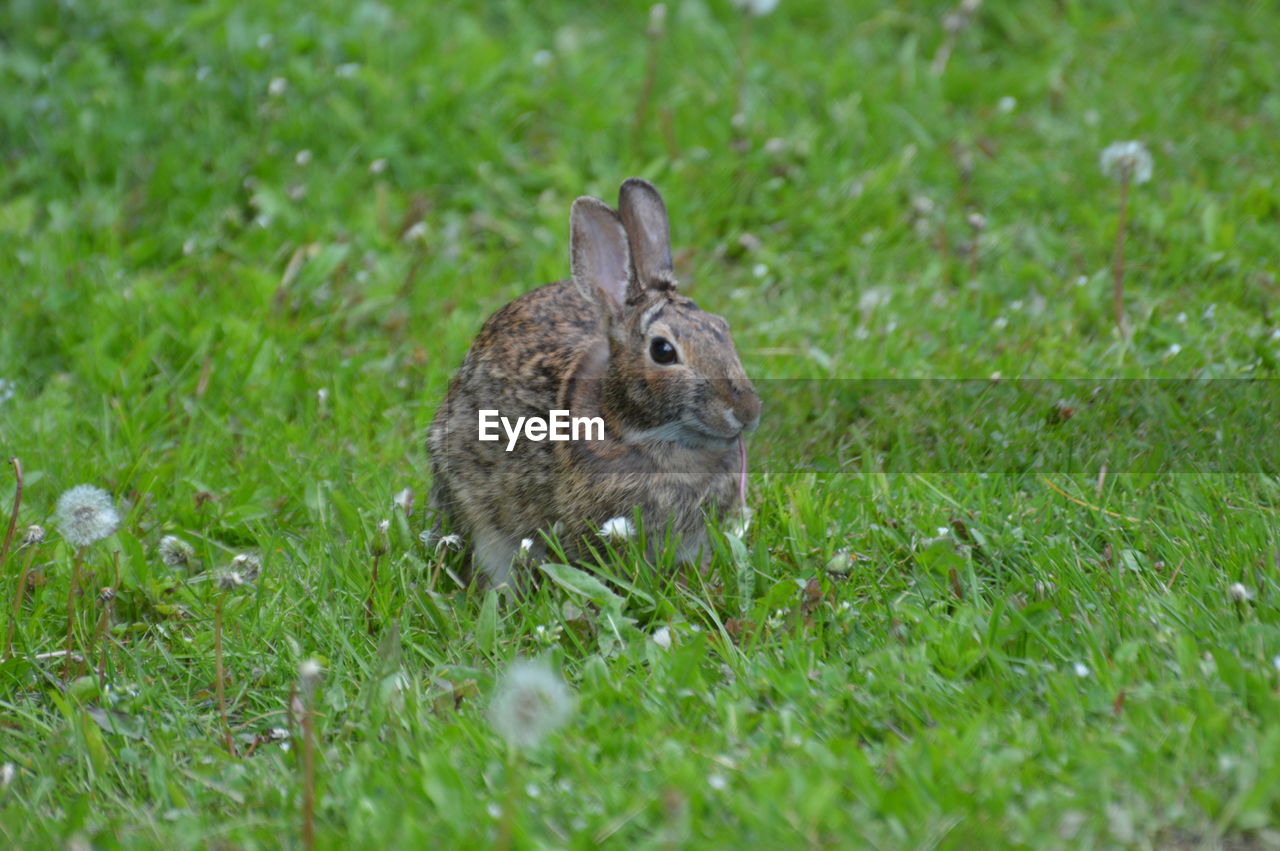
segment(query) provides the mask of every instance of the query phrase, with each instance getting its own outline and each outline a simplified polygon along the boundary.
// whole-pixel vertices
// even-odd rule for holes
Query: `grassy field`
[[[1110,425],[1137,441],[1147,432],[1117,413],[1088,432],[1087,464],[1008,465],[994,443],[915,429],[952,396],[915,394],[899,408],[842,409],[858,379],[1075,379],[1079,393],[1107,379],[1274,379],[1280,350],[1279,10],[1273,3],[989,2],[948,35],[949,4],[789,1],[749,22],[725,0],[674,0],[658,36],[642,3],[133,3],[13,1],[0,6],[0,455],[19,457],[26,476],[18,527],[48,525],[45,542],[13,550],[0,566],[4,629],[24,563],[33,571],[0,672],[0,844],[12,847],[276,847],[302,844],[302,735],[287,709],[305,659],[324,665],[314,697],[316,843],[321,847],[483,847],[509,836],[514,847],[1273,847],[1280,844],[1280,481],[1259,406],[1175,405],[1183,434],[1250,434],[1254,452],[1213,473],[1174,453],[1106,461]],[[419,543],[427,485],[426,425],[483,317],[532,285],[566,276],[568,204],[586,192],[611,200],[630,174],[656,181],[670,206],[680,274],[698,302],[730,319],[744,364],[766,398],[745,547],[726,537],[707,581],[676,582],[663,566],[615,583],[640,557],[624,548],[577,572],[553,568],[519,606],[456,586],[451,558]],[[486,714],[497,681],[516,658],[537,657],[562,674],[577,702],[566,725],[528,753],[511,753]],[[112,536],[87,548],[75,611],[75,651],[92,659],[63,690],[66,608],[74,555],[52,516],[60,494],[83,481],[110,491],[124,521]],[[1121,189],[1098,168],[1103,147],[1141,139],[1154,157],[1153,179],[1129,190],[1124,334],[1113,325],[1111,269]],[[970,403],[985,436],[1036,447],[1045,417]],[[240,588],[216,581],[239,553],[260,558],[261,574]],[[191,565],[171,568],[158,554],[166,534],[195,547]],[[218,714],[216,642],[221,641],[232,754]],[[15,491],[12,468],[0,470],[0,515],[7,517]],[[1037,410],[1066,423],[1083,404],[1069,399]],[[411,514],[392,502],[407,487],[417,496]],[[364,606],[377,561],[371,630]]]

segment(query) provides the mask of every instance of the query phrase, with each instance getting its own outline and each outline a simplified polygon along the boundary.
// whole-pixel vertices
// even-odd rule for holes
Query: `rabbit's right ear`
[[[630,262],[627,235],[617,213],[601,200],[583,195],[572,204],[570,227],[571,266],[573,281],[583,296],[610,316],[620,315],[628,287]]]

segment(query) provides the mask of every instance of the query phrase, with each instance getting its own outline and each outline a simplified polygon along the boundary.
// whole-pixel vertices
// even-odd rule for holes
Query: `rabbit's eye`
[[[651,341],[650,350],[650,355],[654,362],[660,365],[669,365],[677,362],[678,358],[677,352],[673,344],[664,338],[660,337],[656,337]]]

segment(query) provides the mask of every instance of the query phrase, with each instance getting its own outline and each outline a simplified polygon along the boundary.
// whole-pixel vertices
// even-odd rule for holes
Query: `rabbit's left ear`
[[[672,290],[676,287],[670,243],[668,216],[662,197],[653,185],[639,178],[630,178],[621,185],[619,197],[619,214],[628,239],[632,266],[628,290],[628,300],[636,298],[646,289]]]
[[[627,238],[617,213],[604,202],[590,196],[582,196],[574,202],[571,209],[570,226],[571,266],[572,278],[580,293],[606,317],[616,317],[621,314],[628,287],[630,262],[628,256]]]

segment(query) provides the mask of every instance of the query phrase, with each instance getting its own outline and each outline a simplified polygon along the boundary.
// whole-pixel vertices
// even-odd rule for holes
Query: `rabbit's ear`
[[[661,195],[653,185],[639,178],[629,178],[620,187],[619,210],[629,243],[633,275],[630,284],[634,290],[628,294],[634,298],[644,289],[670,290],[676,286],[673,267],[667,211]]]
[[[618,315],[624,302],[629,279],[630,262],[628,252],[627,236],[616,212],[601,200],[584,195],[574,202],[571,209],[570,234],[572,276],[575,284],[584,297],[610,315]]]

